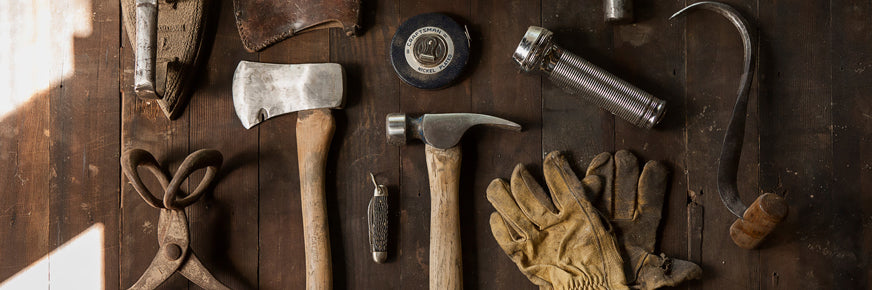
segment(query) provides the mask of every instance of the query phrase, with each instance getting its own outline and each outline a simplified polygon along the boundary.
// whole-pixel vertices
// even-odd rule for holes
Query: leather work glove
[[[627,280],[634,289],[654,289],[665,286],[674,286],[684,281],[701,278],[702,269],[692,262],[669,258],[662,254],[658,256],[654,254],[657,230],[660,222],[664,197],[667,190],[668,170],[662,163],[655,161],[647,161],[640,175],[637,158],[630,152],[623,150],[616,152],[614,156],[607,152],[601,153],[592,160],[587,170],[587,175],[584,180],[589,193],[594,193],[590,197],[615,228],[617,238],[622,247],[622,257],[627,262],[624,266]]]
[[[622,265],[622,261],[615,238],[598,212],[586,198],[585,189],[565,160],[555,151],[545,157],[543,168],[546,182],[553,197],[553,202],[537,182],[521,164],[516,166],[511,178],[511,185],[500,179],[493,180],[487,190],[487,197],[496,210],[490,217],[490,226],[497,243],[527,277],[542,289],[627,289]]]

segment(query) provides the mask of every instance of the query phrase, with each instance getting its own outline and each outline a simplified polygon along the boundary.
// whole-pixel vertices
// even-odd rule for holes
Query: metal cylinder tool
[[[140,33],[136,33],[134,89],[138,97],[145,99],[160,99],[155,79],[156,53],[158,10],[157,0],[136,0],[136,30]],[[165,82],[161,84],[161,94],[164,89]]]
[[[553,32],[541,27],[530,26],[513,54],[513,58],[521,67],[525,71],[539,71],[547,75],[554,84],[573,94],[578,95],[621,118],[639,127],[649,129],[660,122],[665,112],[665,101],[661,100],[564,49],[556,45],[553,39]]]
[[[603,8],[605,21],[610,23],[621,24],[632,23],[634,19],[633,12],[632,0],[604,0],[604,4]]]

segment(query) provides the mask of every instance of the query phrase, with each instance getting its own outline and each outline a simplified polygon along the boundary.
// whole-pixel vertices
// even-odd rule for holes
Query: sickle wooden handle
[[[735,221],[730,228],[730,234],[735,244],[746,249],[753,249],[784,219],[788,211],[788,207],[783,197],[773,193],[765,193],[757,198],[744,213],[742,218]]]
[[[459,214],[459,184],[461,157],[461,151],[459,146],[447,149],[440,149],[427,145],[425,149],[431,197],[430,228],[429,286],[431,290],[462,289],[462,268]]]
[[[299,111],[296,128],[298,159],[300,175],[302,212],[303,218],[304,239],[306,251],[306,283],[307,289],[332,289],[332,267],[328,224],[326,208],[325,184],[326,159],[335,126],[335,121],[328,109]]]

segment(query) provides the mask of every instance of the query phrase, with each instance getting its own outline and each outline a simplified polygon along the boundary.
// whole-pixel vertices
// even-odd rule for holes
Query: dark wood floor
[[[0,280],[5,281],[96,223],[104,225],[104,287],[111,289],[130,287],[147,266],[157,249],[155,228],[158,211],[146,205],[122,176],[118,162],[121,151],[131,148],[147,149],[174,171],[186,154],[205,147],[221,150],[226,160],[214,192],[188,209],[192,232],[192,246],[207,267],[232,288],[297,289],[304,285],[304,255],[293,115],[273,119],[246,131],[232,109],[230,80],[239,59],[280,63],[337,62],[347,68],[349,92],[346,109],[334,112],[338,126],[328,161],[328,205],[336,289],[423,289],[428,285],[429,201],[423,146],[419,144],[399,148],[385,143],[384,118],[387,113],[472,112],[501,116],[524,125],[523,133],[473,129],[463,140],[461,215],[464,283],[467,289],[535,289],[496,245],[487,222],[493,209],[485,197],[485,188],[492,178],[508,178],[516,162],[538,170],[545,152],[564,150],[579,170],[597,153],[628,148],[644,159],[662,159],[673,169],[660,232],[659,250],[673,257],[693,260],[704,268],[704,279],[681,286],[694,289],[859,289],[872,288],[872,129],[872,1],[728,1],[758,26],[760,59],[753,89],[739,187],[746,203],[764,191],[784,194],[791,208],[786,220],[757,251],[734,247],[727,230],[734,219],[717,197],[714,168],[735,95],[743,52],[736,31],[723,18],[701,12],[670,22],[666,18],[692,1],[635,1],[637,24],[620,26],[604,25],[600,1],[402,1],[396,0],[364,1],[364,35],[350,39],[339,31],[318,31],[299,35],[257,54],[244,51],[233,20],[231,1],[220,1],[206,67],[184,114],[176,121],[166,120],[156,103],[139,100],[132,93],[132,51],[123,30],[117,1],[92,1],[92,33],[74,40],[74,72],[0,119]],[[654,130],[641,130],[561,91],[540,77],[521,73],[511,59],[512,52],[529,24],[551,28],[564,47],[669,102],[665,121]],[[394,75],[386,51],[395,29],[405,19],[423,12],[446,12],[468,25],[474,51],[464,80],[440,91],[424,91],[405,85]],[[391,258],[386,265],[373,264],[368,249],[365,211],[372,192],[369,171],[389,187],[394,208]],[[167,289],[194,287],[178,274],[163,286]]]

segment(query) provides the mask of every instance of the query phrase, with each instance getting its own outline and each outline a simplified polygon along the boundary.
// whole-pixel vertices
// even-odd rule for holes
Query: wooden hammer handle
[[[296,128],[299,173],[300,171],[301,199],[305,249],[307,289],[332,289],[332,267],[325,192],[326,158],[335,129],[335,121],[328,109],[316,109],[299,112]]]
[[[745,212],[742,218],[735,221],[730,228],[730,234],[735,244],[743,248],[748,249],[756,248],[759,244],[785,217],[788,211],[788,207],[786,201],[779,195],[772,193],[765,193],[757,198]]]
[[[462,289],[462,265],[459,214],[459,184],[461,157],[461,151],[459,146],[447,149],[441,149],[426,145],[425,149],[431,197],[430,227],[429,286],[431,290]]]

